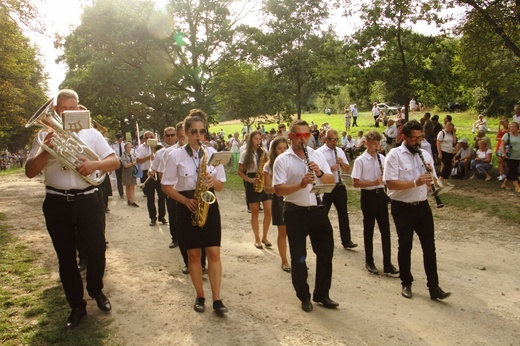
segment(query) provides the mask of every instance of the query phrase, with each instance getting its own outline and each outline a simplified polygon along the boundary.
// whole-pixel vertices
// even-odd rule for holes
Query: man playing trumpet
[[[97,170],[105,172],[119,169],[120,163],[114,152],[100,133],[94,129],[82,129],[77,133],[80,139],[102,159],[98,161],[92,161],[79,156],[78,160],[82,162],[77,165],[76,172],[64,168],[62,164],[47,151],[42,149],[39,142],[55,150],[53,143],[54,132],[40,131],[37,136],[42,141],[35,140],[25,167],[27,177],[33,178],[43,171],[46,185],[46,196],[42,206],[47,228],[59,260],[59,272],[67,300],[72,310],[66,322],[66,328],[76,327],[86,314],[86,301],[84,300],[83,285],[76,259],[76,239],[79,238],[84,244],[88,260],[86,281],[88,294],[96,300],[99,310],[111,311],[111,304],[102,291],[105,266],[104,207],[98,197],[97,188],[84,181],[79,175],[86,176]],[[72,90],[61,90],[56,99],[55,111],[60,115],[64,110],[78,110],[78,95]]]

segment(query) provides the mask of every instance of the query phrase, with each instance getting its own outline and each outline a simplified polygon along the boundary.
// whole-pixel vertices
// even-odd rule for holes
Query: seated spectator
[[[480,149],[479,148],[479,144],[478,146],[479,141],[484,140],[486,143],[486,149],[492,149],[491,141],[489,137],[486,136],[486,131],[482,130],[479,130],[476,137],[474,139],[474,144],[473,146],[474,150]]]
[[[474,174],[469,178],[472,179],[478,177],[478,174],[485,174],[485,181],[490,181],[491,177],[488,172],[492,167],[492,150],[486,148],[486,141],[479,141],[479,148],[476,153],[475,159],[471,161],[471,168]]]
[[[471,160],[473,159],[474,153],[473,148],[468,145],[468,141],[466,138],[462,138],[457,142],[460,147],[457,153],[453,159],[452,167],[458,167],[458,171],[457,178],[464,178],[469,175]]]
[[[473,124],[472,131],[472,133],[475,133],[475,131],[484,131],[484,133],[487,132],[487,122],[484,118],[482,114],[480,114],[479,113],[478,118]]]
[[[356,143],[356,141],[352,139],[352,137],[351,135],[347,135],[347,141],[346,139],[344,150],[347,156],[352,160],[354,159],[353,154],[353,149]]]
[[[358,133],[358,137],[356,141],[356,143],[353,149],[353,154],[352,152],[353,157],[356,157],[362,153],[366,149],[365,145],[365,141],[366,139],[363,135],[363,131],[359,131]]]

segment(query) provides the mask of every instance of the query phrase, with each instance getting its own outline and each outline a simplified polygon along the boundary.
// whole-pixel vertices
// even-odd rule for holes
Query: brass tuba
[[[202,158],[199,165],[198,174],[194,196],[194,198],[198,203],[197,208],[192,215],[192,225],[197,226],[202,228],[206,223],[210,205],[216,201],[216,196],[210,191],[209,191],[205,181],[207,162],[205,147],[199,140],[200,147],[202,150]]]
[[[264,190],[264,176],[263,171],[265,164],[267,160],[267,155],[263,149],[261,147],[262,153],[262,154],[258,161],[257,166],[256,178],[254,184],[253,183],[254,190],[255,192],[260,193]]]
[[[90,185],[96,186],[102,183],[106,174],[98,170],[87,176],[84,176],[75,169],[81,162],[78,158],[85,158],[91,161],[99,161],[102,159],[93,151],[80,139],[76,133],[64,130],[62,126],[62,121],[59,115],[55,111],[53,105],[53,99],[51,98],[30,118],[24,127],[38,126],[49,132],[54,132],[54,136],[52,139],[53,148],[46,146],[37,134],[36,140],[39,145],[61,163],[65,169],[69,169],[80,177]]]

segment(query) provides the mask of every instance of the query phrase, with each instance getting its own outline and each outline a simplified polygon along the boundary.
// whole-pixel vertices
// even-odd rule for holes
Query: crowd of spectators
[[[1,171],[4,171],[14,167],[20,168],[23,167],[24,163],[28,154],[23,151],[18,151],[15,153],[11,153],[8,151],[2,151],[1,153],[0,166]]]

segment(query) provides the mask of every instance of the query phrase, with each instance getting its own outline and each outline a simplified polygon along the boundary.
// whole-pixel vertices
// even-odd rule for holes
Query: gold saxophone
[[[205,182],[206,176],[206,171],[207,161],[205,147],[199,140],[199,145],[202,150],[202,156],[201,161],[198,168],[198,175],[194,197],[198,204],[197,208],[192,215],[192,225],[197,226],[202,228],[206,223],[210,205],[214,203],[216,199],[215,195],[209,190]]]
[[[264,150],[262,148],[262,154],[257,165],[256,179],[253,185],[254,189],[255,192],[260,193],[264,190],[264,178],[263,169],[265,164],[267,160],[267,156]]]

